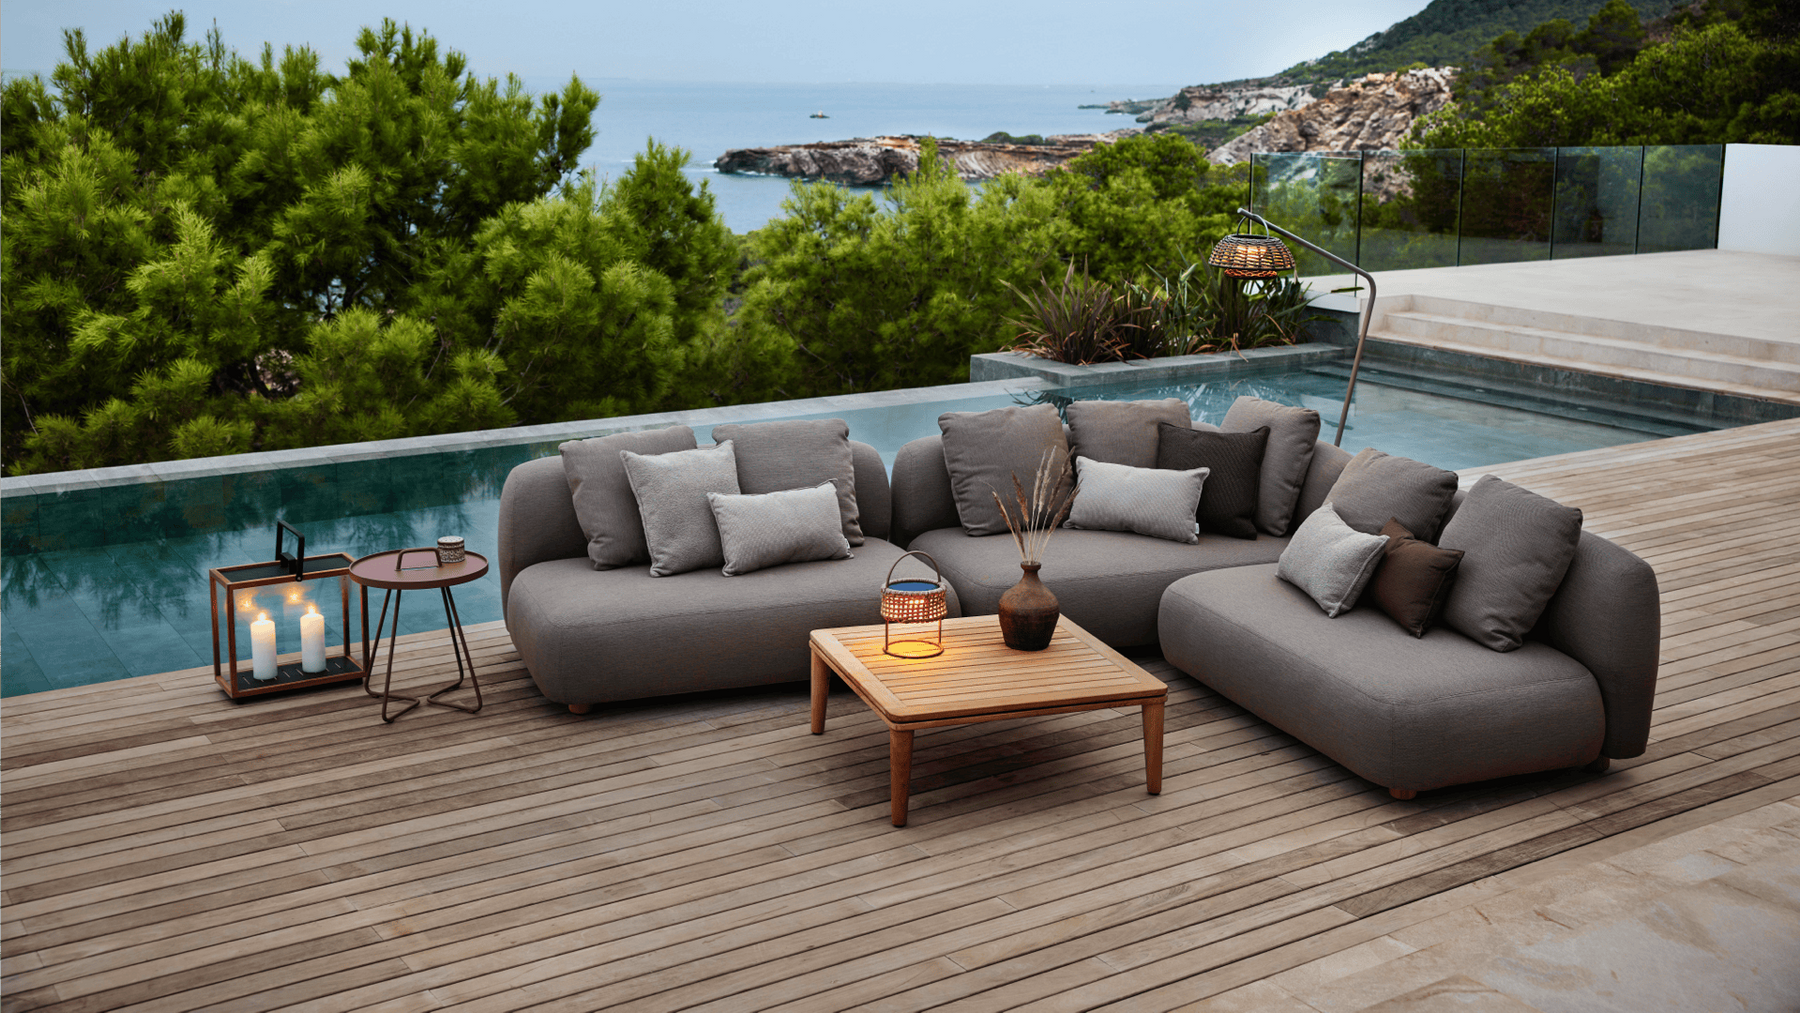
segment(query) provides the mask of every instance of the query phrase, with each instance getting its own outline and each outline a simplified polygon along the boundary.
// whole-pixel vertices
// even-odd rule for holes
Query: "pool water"
[[[284,520],[306,533],[308,553],[343,552],[355,557],[401,547],[431,546],[440,535],[461,534],[470,550],[495,559],[500,493],[507,473],[520,462],[557,453],[554,441],[234,474],[206,481],[150,482],[47,496],[8,496],[0,536],[0,695],[8,696],[212,665],[213,639],[208,569],[273,558],[275,520]],[[1465,380],[1365,368],[1341,443],[1347,451],[1369,446],[1455,470],[1702,431],[1715,425],[1482,387]],[[1329,365],[1294,372],[1243,375],[1176,386],[1028,389],[970,397],[881,404],[787,417],[847,419],[852,438],[874,445],[888,465],[905,442],[937,432],[938,414],[1065,398],[1181,397],[1199,420],[1217,422],[1235,398],[1245,394],[1315,408],[1326,423],[1324,439],[1334,436],[1347,370]],[[280,651],[298,648],[297,616],[311,599],[327,617],[327,644],[343,643],[336,585],[304,584],[310,599],[269,590],[240,615],[238,643],[243,660],[249,657],[248,622],[267,609],[277,622]],[[454,589],[465,625],[501,619],[498,574]],[[446,626],[437,596],[414,595],[400,618],[403,634]],[[713,424],[747,418],[728,408],[709,413],[713,423],[693,427],[704,444]]]

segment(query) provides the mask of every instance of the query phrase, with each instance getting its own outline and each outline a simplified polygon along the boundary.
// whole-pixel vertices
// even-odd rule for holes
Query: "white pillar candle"
[[[302,665],[302,671],[306,673],[323,673],[326,668],[326,657],[323,616],[318,613],[315,606],[309,604],[308,612],[300,618]]]
[[[264,611],[258,619],[250,624],[252,643],[253,669],[253,678],[262,681],[273,680],[276,676],[276,632],[275,625]]]

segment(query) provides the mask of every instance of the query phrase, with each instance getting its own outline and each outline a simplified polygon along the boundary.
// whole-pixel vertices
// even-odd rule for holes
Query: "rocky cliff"
[[[1371,73],[1298,108],[1287,111],[1210,152],[1208,158],[1219,165],[1247,160],[1252,152],[1381,150],[1396,148],[1417,118],[1441,108],[1450,100],[1455,68],[1441,67],[1398,73]]]
[[[1226,121],[1300,109],[1316,100],[1307,85],[1284,85],[1267,81],[1248,81],[1224,84],[1191,86],[1137,114],[1137,122],[1152,124],[1176,124],[1213,120]]]
[[[917,170],[921,138],[910,134],[817,143],[730,150],[713,162],[720,172],[776,175],[814,180],[822,179],[849,185],[876,185]],[[939,156],[950,160],[962,180],[984,180],[1014,171],[1036,175],[1061,165],[1103,143],[1108,143],[1122,136],[1138,133],[1135,128],[1101,134],[1049,136],[1043,144],[994,143],[938,138]]]

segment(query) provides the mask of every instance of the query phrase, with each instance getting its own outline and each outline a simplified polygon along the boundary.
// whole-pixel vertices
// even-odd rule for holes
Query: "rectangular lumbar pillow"
[[[1456,580],[1445,603],[1444,624],[1490,648],[1502,652],[1518,648],[1560,585],[1577,550],[1583,518],[1579,509],[1561,504],[1488,474],[1474,485],[1442,533],[1440,548],[1464,551]]]
[[[1197,543],[1196,512],[1208,474],[1207,468],[1178,471],[1113,464],[1077,457],[1078,486],[1066,525],[1071,528],[1132,532],[1189,544]]]
[[[1011,496],[1014,476],[1029,490],[1047,448],[1055,451],[1052,468],[1060,468],[1068,459],[1068,447],[1058,410],[1048,404],[1021,407],[1011,406],[983,412],[949,412],[939,416],[943,450],[960,521],[966,534],[973,536],[1003,534],[1009,530],[993,495]]]
[[[1349,460],[1327,496],[1342,519],[1354,529],[1368,533],[1379,533],[1390,518],[1396,520],[1415,537],[1425,542],[1434,542],[1459,484],[1455,473],[1407,458],[1392,456],[1368,447]]]
[[[1168,425],[1186,429],[1192,421],[1187,403],[1176,398],[1158,400],[1129,401],[1081,400],[1070,402],[1063,411],[1069,423],[1070,455],[1102,462],[1142,468],[1157,468],[1159,425]]]
[[[1390,519],[1380,532],[1389,539],[1380,564],[1366,592],[1378,606],[1414,637],[1422,637],[1439,618],[1464,554],[1461,550],[1443,549],[1417,539],[1397,519]]]
[[[834,483],[828,480],[814,487],[755,494],[706,493],[719,532],[726,576],[737,575],[787,563],[851,558],[850,546],[842,531],[838,500]]]
[[[596,569],[609,569],[645,563],[650,559],[643,521],[619,452],[626,449],[645,456],[695,449],[697,445],[692,429],[684,425],[655,431],[619,433],[593,439],[565,442],[559,448],[577,519],[588,541],[588,554]]]
[[[1319,435],[1320,421],[1317,411],[1271,402],[1247,395],[1237,398],[1222,420],[1221,429],[1226,432],[1250,432],[1266,425],[1270,430],[1260,475],[1256,521],[1258,529],[1273,536],[1287,535],[1294,523],[1294,509],[1311,463],[1313,449]]]
[[[834,485],[842,532],[851,545],[864,544],[856,496],[853,457],[848,438],[848,424],[842,419],[789,420],[715,426],[711,434],[716,442],[730,441],[734,443],[740,493],[757,494],[811,487],[828,480]]]
[[[652,456],[641,455],[628,450],[619,451],[642,515],[653,577],[668,576],[706,567],[721,566],[724,562],[719,530],[706,494],[711,493],[739,493],[732,442],[726,441],[711,447]]]
[[[1349,528],[1327,502],[1301,523],[1278,562],[1278,576],[1306,592],[1329,617],[1336,617],[1354,606],[1379,565],[1388,540],[1385,536],[1362,533]]]
[[[1160,428],[1156,467],[1180,471],[1203,467],[1210,471],[1197,511],[1199,530],[1244,539],[1254,539],[1258,536],[1255,522],[1262,466],[1269,430],[1265,425],[1247,433],[1231,433],[1165,425]]]

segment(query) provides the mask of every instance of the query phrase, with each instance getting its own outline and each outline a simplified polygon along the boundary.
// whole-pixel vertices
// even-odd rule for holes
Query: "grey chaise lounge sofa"
[[[582,714],[598,703],[720,689],[739,688],[805,679],[809,671],[809,634],[812,629],[879,623],[878,600],[884,576],[905,551],[888,541],[890,493],[886,467],[873,447],[850,440],[861,528],[866,538],[847,559],[791,563],[728,577],[713,567],[653,579],[646,564],[597,571],[588,557],[588,541],[576,516],[562,459],[547,456],[515,467],[502,492],[497,559],[506,625],[524,663],[544,697]],[[949,602],[951,616],[961,615],[953,592]]]

